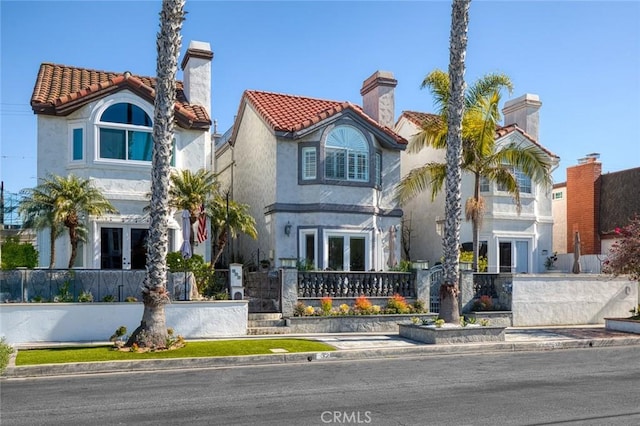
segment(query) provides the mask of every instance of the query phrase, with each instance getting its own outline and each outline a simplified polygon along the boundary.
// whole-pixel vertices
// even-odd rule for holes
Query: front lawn
[[[302,339],[283,338],[281,339],[245,339],[187,342],[185,347],[179,349],[167,351],[138,353],[114,350],[113,346],[85,347],[68,347],[41,349],[19,350],[16,359],[16,366],[44,364],[91,362],[113,361],[126,360],[124,361],[151,359],[185,358],[273,354],[272,348],[281,353],[283,349],[288,353],[301,352],[323,352],[336,350],[331,346],[320,342]]]

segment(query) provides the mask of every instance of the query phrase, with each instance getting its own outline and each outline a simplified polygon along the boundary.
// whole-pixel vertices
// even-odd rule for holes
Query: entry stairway
[[[250,313],[248,316],[248,324],[247,335],[263,335],[286,334],[290,333],[290,327],[286,326],[286,322],[282,317],[282,313]]]

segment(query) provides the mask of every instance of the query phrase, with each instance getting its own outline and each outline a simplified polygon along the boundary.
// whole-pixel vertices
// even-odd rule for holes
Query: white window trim
[[[73,164],[77,164],[84,163],[87,157],[87,135],[86,126],[84,121],[72,121],[68,123],[68,156],[69,162]],[[83,137],[82,138],[82,158],[75,161],[73,157],[74,141],[74,130],[81,129]]]
[[[371,231],[347,230],[326,230],[323,234],[323,270],[329,267],[329,255],[328,251],[329,245],[329,237],[342,237],[346,238],[357,237],[364,237],[365,241],[365,265],[364,270],[366,271],[371,270],[372,260],[371,237],[372,239]],[[344,250],[344,263],[345,268],[344,271],[349,271],[350,262],[349,249],[349,245],[345,243]]]
[[[306,237],[311,234],[314,238],[314,260],[313,265],[314,269],[318,269],[318,229],[300,229],[299,232],[299,247],[298,251],[300,259],[304,261],[307,257],[306,248]]]
[[[301,152],[302,160],[302,180],[315,180],[317,177],[317,166],[318,162],[317,149],[314,147],[304,147]],[[307,164],[312,162],[308,159],[307,154],[313,153],[313,160],[312,164]],[[307,174],[307,169],[312,168],[312,174]]]

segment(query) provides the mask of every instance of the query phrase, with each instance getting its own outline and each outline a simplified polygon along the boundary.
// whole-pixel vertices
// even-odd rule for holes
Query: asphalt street
[[[95,424],[178,425],[311,425],[336,424],[416,425],[640,425],[640,408],[638,404],[638,384],[640,380],[640,346],[628,346],[508,353],[493,353],[323,362],[165,371],[12,379],[4,379],[0,385],[0,421],[2,425],[80,425]]]

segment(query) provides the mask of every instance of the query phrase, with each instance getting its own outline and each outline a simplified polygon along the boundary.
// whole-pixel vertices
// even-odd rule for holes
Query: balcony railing
[[[405,297],[416,297],[416,289],[415,274],[399,272],[345,272],[323,271],[298,271],[298,298],[316,298],[328,296],[335,298],[349,298],[361,296],[374,297],[388,297],[398,294]]]

